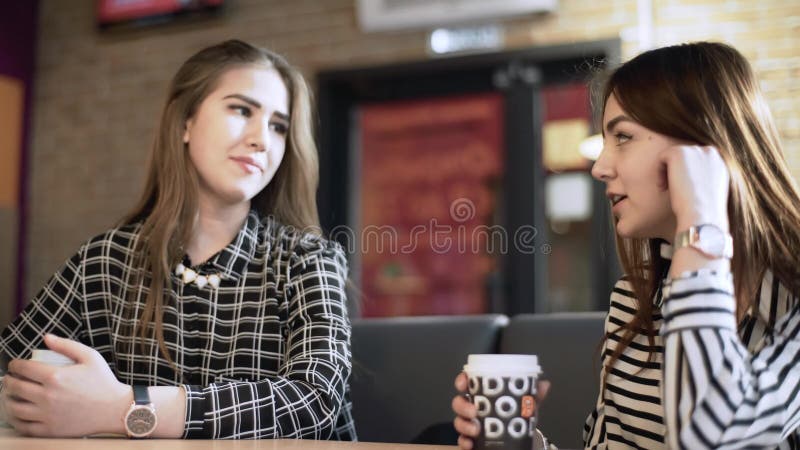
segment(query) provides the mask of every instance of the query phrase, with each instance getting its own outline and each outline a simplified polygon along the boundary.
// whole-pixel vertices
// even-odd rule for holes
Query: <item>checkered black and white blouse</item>
[[[175,273],[170,278],[163,311],[164,337],[177,371],[160,355],[155,339],[145,340],[143,349],[138,343],[130,349],[131,336],[124,332],[134,319],[122,307],[141,286],[128,282],[135,248],[141,224],[125,225],[90,240],[55,274],[26,309],[0,336],[0,355],[4,358],[28,358],[32,349],[43,347],[42,337],[46,332],[74,339],[97,350],[105,358],[121,383],[157,386],[184,386],[187,396],[184,438],[299,438],[355,440],[348,383],[351,370],[350,325],[346,308],[345,285],[348,270],[344,252],[338,244],[298,231],[251,211],[233,242],[202,265],[191,268],[202,275],[220,274],[220,286],[186,284]],[[137,315],[143,307],[148,288],[144,287],[135,298]]]

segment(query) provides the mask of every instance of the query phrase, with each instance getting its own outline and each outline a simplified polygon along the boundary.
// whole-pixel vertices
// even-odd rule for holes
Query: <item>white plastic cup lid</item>
[[[463,370],[468,373],[486,373],[499,374],[504,373],[515,374],[519,373],[537,375],[541,374],[541,368],[538,363],[538,357],[534,355],[494,354],[473,354],[468,356],[468,360],[466,365],[464,365]]]
[[[76,363],[70,358],[54,351],[42,349],[37,349],[32,351],[31,360],[45,363],[49,365],[62,366],[72,365]]]

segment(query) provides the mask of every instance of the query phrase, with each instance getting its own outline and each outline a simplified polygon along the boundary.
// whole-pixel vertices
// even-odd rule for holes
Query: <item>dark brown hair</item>
[[[748,61],[733,47],[721,43],[698,42],[660,48],[643,53],[615,69],[606,78],[602,91],[602,106],[613,95],[627,114],[644,127],[657,133],[701,145],[712,145],[718,149],[730,172],[728,213],[734,244],[732,264],[738,316],[740,320],[755,300],[757,290],[766,270],[770,270],[793,295],[800,294],[800,197],[786,164],[773,120]],[[652,348],[656,332],[653,328],[653,299],[669,263],[660,256],[658,239],[623,238],[617,235],[617,248],[621,264],[632,287],[638,305],[633,319],[622,327],[624,334],[606,366],[606,374],[638,332],[646,334]]]

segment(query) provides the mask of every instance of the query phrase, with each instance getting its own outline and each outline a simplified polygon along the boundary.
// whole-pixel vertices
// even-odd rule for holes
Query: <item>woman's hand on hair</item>
[[[675,145],[662,151],[660,157],[663,167],[662,175],[660,181],[662,187],[669,190],[672,209],[676,217],[676,233],[687,229],[691,226],[704,223],[712,223],[727,231],[730,227],[727,210],[729,191],[730,173],[717,148],[712,146]]]
[[[107,363],[97,351],[78,342],[46,334],[45,341],[47,347],[76,361],[75,365],[58,367],[36,361],[15,359],[9,363],[9,372],[4,379],[4,397],[7,420],[20,434],[41,437],[77,437],[100,433],[124,433],[123,417],[132,400],[131,388],[117,381]]]

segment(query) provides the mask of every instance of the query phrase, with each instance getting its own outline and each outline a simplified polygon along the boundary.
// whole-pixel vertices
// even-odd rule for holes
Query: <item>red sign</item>
[[[491,253],[489,233],[482,230],[493,223],[498,186],[503,167],[503,98],[498,93],[463,97],[388,103],[364,106],[361,110],[361,233],[363,316],[386,316],[440,314],[472,314],[487,312],[487,279],[495,269],[495,258]]]
[[[220,6],[224,0],[97,0],[97,14],[98,22],[102,25],[168,15],[182,12],[206,9]]]

